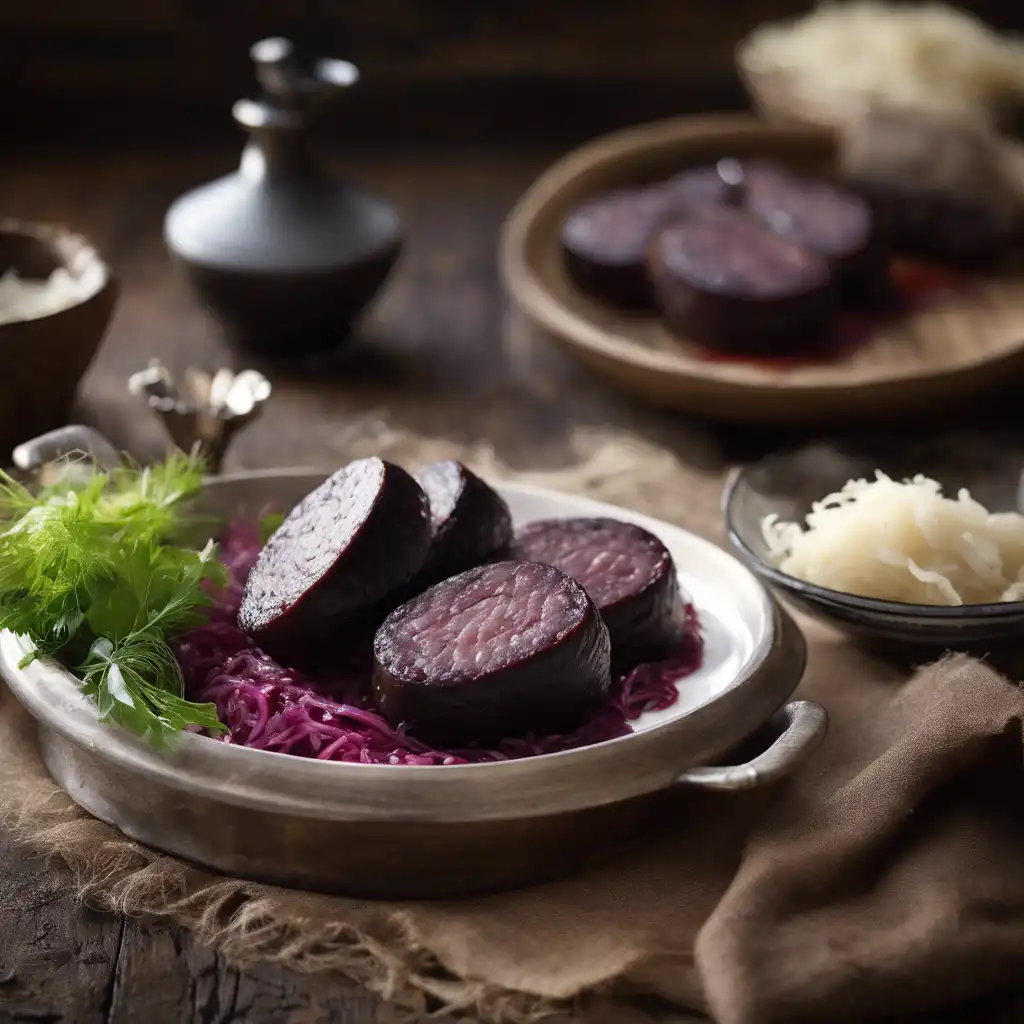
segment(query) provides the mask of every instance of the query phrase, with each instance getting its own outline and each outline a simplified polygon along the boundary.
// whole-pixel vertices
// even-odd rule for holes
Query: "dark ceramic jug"
[[[345,341],[353,321],[382,286],[400,250],[400,221],[392,206],[335,176],[316,155],[309,137],[310,124],[325,100],[358,80],[357,68],[344,60],[318,60],[310,71],[301,68],[287,39],[264,39],[250,50],[264,97],[235,103],[233,118],[251,134],[237,171],[180,196],[167,211],[164,228],[165,242],[200,297],[224,325],[229,341],[241,351],[278,360],[327,352]]]

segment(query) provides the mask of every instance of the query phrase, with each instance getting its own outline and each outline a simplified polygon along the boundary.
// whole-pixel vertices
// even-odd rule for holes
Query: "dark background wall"
[[[247,45],[266,34],[288,34],[312,41],[320,53],[352,58],[365,73],[357,96],[341,106],[347,133],[375,140],[443,137],[589,134],[635,120],[694,109],[738,106],[744,98],[730,67],[735,41],[760,21],[808,9],[806,0],[521,0],[217,0],[0,0],[0,91],[6,137],[95,138],[152,135],[193,137],[232,131],[227,109],[233,100],[252,91]],[[1018,0],[977,0],[966,5],[1000,28],[1024,29],[1024,5]]]

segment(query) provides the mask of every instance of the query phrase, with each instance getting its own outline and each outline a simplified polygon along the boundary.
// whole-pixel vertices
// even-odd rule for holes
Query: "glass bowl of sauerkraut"
[[[837,444],[822,443],[775,455],[731,473],[722,505],[729,537],[741,558],[766,582],[805,611],[862,638],[964,650],[1024,635],[1024,521],[1020,501],[1024,443],[1011,437],[964,433],[920,441],[895,441],[890,435]]]

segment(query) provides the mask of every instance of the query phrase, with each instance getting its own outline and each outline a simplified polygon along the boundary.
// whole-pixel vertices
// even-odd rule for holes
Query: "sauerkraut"
[[[17,322],[37,319],[57,313],[83,302],[93,294],[96,289],[94,282],[88,276],[76,277],[63,268],[57,268],[45,279],[21,279],[14,270],[7,270],[0,278],[0,325]]]
[[[849,480],[841,489],[814,504],[803,525],[768,515],[761,527],[772,562],[785,574],[835,591],[891,601],[942,606],[1024,600],[1024,516],[1016,512],[991,513],[964,489],[954,498],[943,496],[940,483],[921,475],[900,482],[876,470],[875,480]]]
[[[750,73],[777,76],[796,94],[814,97],[817,105],[833,107],[838,114],[852,116],[872,104],[885,104],[922,109],[968,112],[990,107],[1024,92],[1024,47],[1017,39],[1003,38],[972,15],[941,3],[889,4],[860,0],[846,3],[824,3],[799,19],[764,25],[751,34],[740,49],[739,60]]]

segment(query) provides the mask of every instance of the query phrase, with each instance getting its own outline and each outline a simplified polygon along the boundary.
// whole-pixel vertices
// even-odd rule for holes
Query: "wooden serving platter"
[[[749,115],[673,118],[610,134],[574,150],[547,170],[522,197],[504,225],[500,254],[501,274],[513,301],[534,324],[613,387],[645,402],[719,420],[774,423],[843,423],[910,414],[986,390],[1024,371],[1024,274],[956,279],[955,286],[932,285],[928,297],[894,316],[858,324],[855,341],[833,347],[819,361],[748,361],[720,358],[670,333],[656,315],[623,310],[582,293],[564,272],[559,233],[566,214],[581,201],[613,188],[662,180],[687,167],[711,163],[724,156],[768,158],[807,173],[830,175],[836,159],[836,136],[822,128],[773,125]]]

